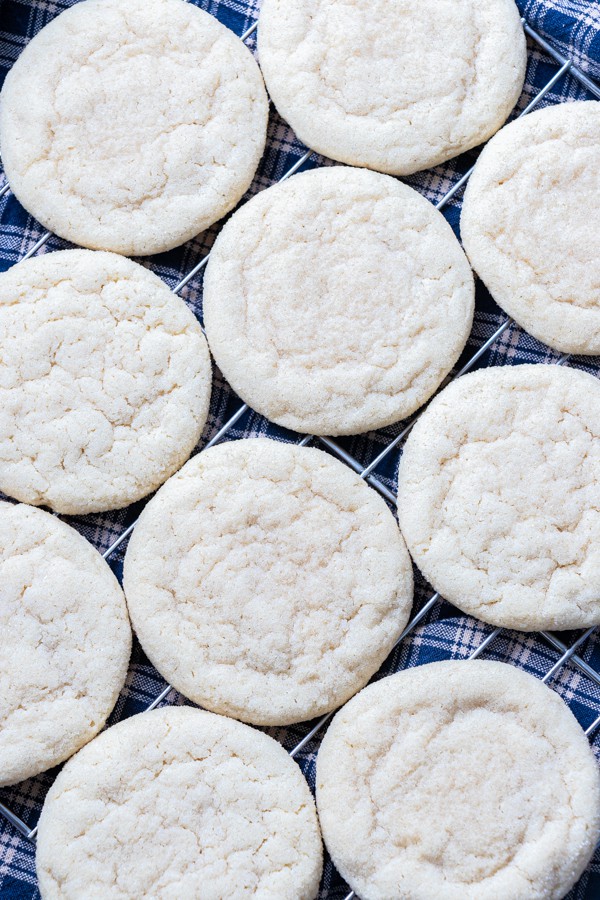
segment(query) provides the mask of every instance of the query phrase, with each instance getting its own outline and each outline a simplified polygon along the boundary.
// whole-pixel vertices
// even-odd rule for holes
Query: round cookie
[[[517,6],[510,0],[370,0],[263,0],[259,19],[258,46],[261,66],[273,104],[309,148],[339,161],[397,175],[405,175],[437,165],[487,140],[505,121],[519,97],[525,77],[526,44]]]
[[[82,246],[130,255],[154,254],[182,244],[218,220],[236,205],[251,183],[265,147],[268,101],[260,71],[250,52],[233,33],[195,5],[178,0],[84,0],[62,13],[32,39],[6,77],[0,100],[0,148],[9,185],[25,208],[51,231]]]
[[[157,276],[138,264],[112,253],[73,250],[48,254],[20,263],[0,276],[0,332],[3,336],[0,360],[0,491],[33,505],[46,505],[61,513],[80,514],[123,507],[150,493],[183,464],[200,438],[208,413],[211,385],[211,363],[207,345],[196,317]]]
[[[579,725],[560,697],[532,676],[503,663],[476,660],[435,663],[400,672],[366,688],[336,715],[321,745],[317,760],[317,804],[324,840],[336,867],[362,900],[432,900],[526,900],[562,900],[589,863],[600,835],[600,782],[595,758]]]
[[[385,427],[411,414],[435,392],[458,358],[471,330],[474,302],[474,280],[464,253],[445,219],[419,193],[389,177],[359,169],[330,166],[298,175],[255,196],[231,217],[216,240],[205,275],[204,312],[207,335],[215,360],[234,389],[250,406],[274,422],[300,432],[336,435],[358,433]]]
[[[131,648],[131,634],[123,592],[106,562],[79,533],[48,513],[28,506],[0,502],[0,723],[0,785],[13,784],[37,774],[67,759],[102,729],[125,681]]]
[[[580,371],[549,365],[523,365],[488,368],[459,378],[434,399],[408,438],[400,464],[398,501],[400,526],[414,560],[436,591],[465,612],[497,626],[528,631],[583,628],[600,623],[600,383],[596,378]]]
[[[467,188],[462,212],[461,233],[470,261],[498,304],[528,332],[553,348],[570,354],[600,354],[600,267],[596,253],[600,238],[600,101],[561,104],[536,111],[506,126],[483,150]]]
[[[322,451],[261,439],[225,443],[195,456],[147,505],[129,543],[124,566],[124,586],[133,626],[147,655],[164,677],[180,692],[204,707],[258,725],[282,725],[306,720],[336,708],[367,683],[390,652],[407,622],[412,600],[412,566],[394,518],[384,501],[348,468]]]
[[[266,900],[312,900],[317,896],[322,866],[321,838],[313,798],[297,765],[275,740],[242,724],[191,708],[169,707],[129,718],[106,731],[66,765],[49,792],[40,818],[36,862],[41,895],[46,900],[99,897],[123,900],[190,898],[260,897]]]

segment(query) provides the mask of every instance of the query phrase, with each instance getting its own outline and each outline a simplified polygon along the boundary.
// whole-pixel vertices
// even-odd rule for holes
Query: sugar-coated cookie
[[[268,102],[260,71],[250,52],[232,32],[194,4],[176,0],[82,0],[57,17],[31,40],[6,78],[0,98],[0,144],[2,160],[10,186],[24,207],[48,229],[79,245],[131,255],[155,254],[178,246],[213,224],[237,204],[251,183],[265,146]]]
[[[263,0],[259,20],[258,43],[260,62],[271,98],[282,116],[309,147],[338,161],[402,176],[439,164],[487,140],[503,124],[519,97],[525,77],[526,45],[518,9],[512,0],[314,0]]]
[[[597,259],[600,230],[600,101],[558,104],[532,113],[503,128],[483,150],[467,188],[462,211],[461,230],[465,247],[472,264],[499,305],[527,331],[551,347],[570,354],[600,354],[600,269]]]
[[[78,900],[85,897],[106,900],[169,900],[256,897],[262,900],[314,900],[318,892],[322,863],[322,847],[314,802],[304,777],[281,745],[267,735],[232,720],[190,708],[170,707],[132,717],[108,729],[67,764],[50,790],[41,815],[37,845],[37,872],[43,900]]]
[[[398,498],[399,522],[413,559],[437,591],[460,609],[494,625],[527,631],[582,628],[600,623],[600,383],[597,378],[577,370],[543,364],[494,367],[461,377],[439,394],[418,421],[407,442],[400,462]]]
[[[253,408],[274,422],[300,432],[335,435],[358,433],[385,427],[411,414],[432,395],[456,362],[471,330],[475,286],[470,266],[448,223],[423,196],[389,176],[347,167],[326,167],[295,176],[258,194],[234,214],[217,237],[205,275],[204,313],[208,339],[216,361],[235,391]]]
[[[113,708],[125,680],[131,648],[131,632],[123,593],[112,571],[96,550],[76,531],[47,512],[26,506],[1,502],[0,507],[0,725],[0,785],[13,784],[55,766],[77,751],[100,731]]]
[[[477,660],[440,662],[400,672],[364,689],[336,715],[323,741],[317,759],[317,804],[325,843],[337,868],[362,900],[500,900],[562,900],[587,867],[600,835],[600,782],[596,760],[577,721],[559,696],[532,676],[507,664]]]
[[[192,312],[149,270],[114,253],[73,250],[48,254],[20,263],[0,276],[0,332],[3,338],[0,359],[0,490],[17,499],[35,505],[46,505],[59,512],[78,514],[124,507],[153,491],[185,462],[199,439],[207,417],[212,379],[208,348],[200,326]]]
[[[224,443],[196,456],[156,494],[144,510],[128,546],[124,570],[124,585],[133,625],[144,650],[157,669],[180,692],[206,708],[255,724],[278,725],[306,720],[334,709],[363,687],[386,658],[407,622],[412,600],[412,566],[394,518],[384,501],[346,466],[322,451],[261,439]]]

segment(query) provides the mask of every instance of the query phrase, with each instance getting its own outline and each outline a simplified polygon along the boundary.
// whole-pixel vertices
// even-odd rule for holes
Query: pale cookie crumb
[[[260,71],[249,50],[230,30],[192,3],[181,0],[83,0],[59,15],[32,39],[7,75],[0,98],[0,141],[2,160],[10,186],[24,207],[48,229],[79,245],[131,255],[149,255],[174,248],[203,231],[234,207],[251,184],[265,146],[269,104]]]
[[[400,526],[414,560],[436,591],[460,609],[494,625],[528,631],[583,628],[600,623],[600,383],[597,378],[577,370],[542,364],[488,368],[459,378],[434,399],[415,426],[407,442],[400,462],[398,496]]]
[[[281,725],[310,719],[337,707],[368,682],[390,652],[407,621],[412,601],[412,566],[396,523],[384,501],[347,467],[324,452],[263,439],[229,442],[199,454],[163,487],[144,509],[129,544],[124,565],[125,592],[134,628],[148,657],[170,684],[203,707],[256,724]]]
[[[40,889],[43,900],[162,900],[248,898],[259,900],[315,900],[322,869],[322,847],[314,801],[299,768],[276,740],[237,722],[194,709],[171,707],[135,716],[110,728],[69,762],[50,789],[40,818],[36,861]]]
[[[470,261],[498,304],[528,332],[553,348],[570,354],[600,354],[600,264],[597,259],[600,233],[600,101],[560,104],[531,113],[502,129],[483,150],[467,188],[462,211],[461,232]]]
[[[600,835],[600,782],[596,760],[577,721],[559,696],[533,677],[507,664],[477,660],[433,663],[394,674],[364,689],[336,715],[323,741],[317,759],[317,805],[325,843],[338,870],[362,900],[561,900],[587,868]]]
[[[102,729],[125,681],[131,646],[131,633],[123,592],[106,562],[84,538],[70,527],[43,510],[1,502],[0,507],[0,713],[0,785],[13,784],[55,766],[76,752]]]
[[[304,0],[262,0],[258,33],[259,59],[272,100],[282,116],[309,148],[339,161],[402,176],[437,165],[487,140],[505,121],[521,94],[526,68],[526,43],[518,9],[512,0]]]
[[[59,512],[77,514],[121,508],[151,493],[185,462],[200,438],[208,413],[212,379],[211,360],[201,328],[193,313],[149,270],[116,254],[71,249],[21,262],[0,276],[0,332],[3,344],[0,359],[0,490],[16,499],[35,505],[46,505]]]
[[[237,211],[225,225],[213,248],[204,281],[204,312],[207,335],[215,360],[233,388],[251,407],[278,424],[297,431],[322,435],[352,434],[382,428],[409,416],[433,394],[461,354],[471,329],[474,304],[474,283],[470,266],[449,225],[424,197],[391,177],[348,167],[326,167],[298,175],[259,194]]]

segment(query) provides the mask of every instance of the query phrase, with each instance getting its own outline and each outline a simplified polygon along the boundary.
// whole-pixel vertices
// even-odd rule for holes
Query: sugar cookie
[[[528,631],[581,628],[600,623],[600,381],[581,371],[547,365],[494,366],[462,377],[445,389],[424,412],[407,441],[399,471],[399,521],[413,559],[437,591],[460,609],[494,625]]]
[[[256,724],[273,725],[304,721],[337,707],[368,682],[389,653],[407,621],[412,601],[412,566],[394,518],[384,501],[347,467],[322,451],[261,439],[225,443],[197,455],[157,493],[144,510],[129,544],[124,565],[124,585],[133,626],[147,655],[165,678],[183,694],[208,709]]]
[[[41,815],[37,845],[37,872],[43,900],[73,900],[80,897],[124,900],[194,898],[217,900],[224,898],[257,897],[266,900],[312,900],[317,896],[322,864],[322,848],[313,797],[297,765],[273,738],[237,722],[190,708],[170,707],[132,717],[108,729],[67,764],[50,790]]]
[[[526,44],[517,6],[510,0],[344,0],[262,0],[257,43],[261,65],[273,103],[303,141],[314,150],[339,161],[397,175],[404,175],[439,164],[487,140],[504,122],[520,96],[526,69]]]
[[[499,305],[527,331],[551,347],[571,354],[600,354],[600,269],[596,258],[600,232],[600,101],[561,104],[534,112],[508,125],[492,139],[480,156],[465,195],[461,223],[463,243],[473,265]]]
[[[193,4],[175,0],[83,0],[58,16],[32,39],[7,76],[0,98],[0,148],[9,185],[25,208],[51,231],[82,246],[130,255],[146,255],[166,251],[187,241],[226,214],[241,198],[252,181],[265,145],[269,104],[261,75],[251,53],[231,31]]]
[[[79,514],[123,507],[150,493],[183,464],[198,441],[206,421],[211,387],[211,364],[206,342],[194,314],[148,269],[115,254],[74,250],[47,254],[18,264],[0,276],[0,332],[3,336],[0,363],[0,489],[12,497],[34,505],[47,505],[59,512]]]
[[[507,664],[477,660],[434,663],[400,672],[366,688],[336,715],[321,745],[317,761],[317,803],[324,840],[337,868],[362,900],[499,900],[562,900],[589,864],[600,834],[600,784],[596,760],[579,725],[560,697],[533,677]]]
[[[433,394],[459,357],[471,329],[475,289],[470,266],[449,225],[427,200],[410,188],[385,175],[344,167],[328,167],[298,175],[257,195],[234,214],[216,240],[205,275],[204,313],[208,339],[216,361],[233,388],[251,407],[277,423],[297,431],[316,434],[352,434],[385,427],[409,415]]]
[[[72,528],[46,512],[31,507],[0,502],[0,732],[0,785],[12,784],[42,772],[68,758],[100,731],[114,706],[125,679],[131,648],[131,633],[124,596],[114,575],[95,549]]]

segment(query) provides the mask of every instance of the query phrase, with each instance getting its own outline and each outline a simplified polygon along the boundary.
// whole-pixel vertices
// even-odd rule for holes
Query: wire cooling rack
[[[600,647],[596,646],[597,628],[591,628],[581,634],[552,634],[526,635],[493,628],[459,614],[418,578],[415,612],[380,674],[450,656],[473,659],[484,652],[527,669],[558,689],[574,711],[592,742],[600,724]],[[401,447],[418,416],[400,426],[395,436],[391,430],[339,442],[325,437],[300,439],[268,423],[239,401],[217,377],[208,427],[212,434],[198,449],[205,450],[222,440],[265,433],[280,439],[320,445],[353,469],[394,507],[394,484]],[[6,823],[0,830],[0,890],[13,898],[37,896],[32,859],[37,828],[35,821],[53,772],[0,792],[6,803],[0,802],[0,813]],[[497,310],[481,295],[473,334],[459,367],[449,378],[456,378],[479,365],[507,362],[533,361],[562,365],[575,363],[569,355],[560,356],[523,333],[511,319],[503,317],[499,326]],[[525,115],[545,100],[555,103],[565,99],[600,98],[600,86],[523,20],[523,28],[533,43],[529,66],[536,69],[533,78],[530,71],[518,115]],[[109,723],[168,702],[185,702],[167,685],[160,689],[161,680],[137,647],[128,679]],[[214,231],[167,256],[144,261],[166,280],[174,280],[173,293],[182,294],[199,315],[200,277],[210,254],[205,252],[190,266],[186,260],[209,247]],[[297,144],[276,116],[272,116],[267,155],[268,167],[262,166],[252,191],[289,177],[302,168],[328,162]],[[139,515],[141,503],[122,513],[66,520],[91,540],[120,575],[123,550]],[[0,187],[1,202],[12,205],[13,213],[3,220],[1,257],[9,264],[31,257],[49,243],[57,250],[65,244],[35,224],[13,228],[14,210],[24,223],[30,221],[12,197],[7,183]],[[408,180],[430,197],[439,196],[435,204],[456,228],[459,209],[457,197],[472,173],[471,155]],[[302,767],[310,784],[314,786],[314,765],[318,742],[332,713],[315,722],[284,729],[270,729]],[[247,3],[230,0],[237,14],[228,6],[217,6],[217,14],[252,47],[257,21],[244,30],[235,28],[252,11]],[[350,900],[355,896],[327,862],[320,897]],[[591,898],[600,896],[600,861],[593,864],[569,897]],[[22,252],[12,239],[13,229],[24,239],[36,236],[30,247]],[[600,367],[587,358],[579,366],[600,376]],[[198,5],[214,12],[212,0],[199,0]],[[281,162],[290,157],[296,161],[281,172]],[[173,279],[173,271],[187,268],[186,276]],[[59,11],[53,6],[46,19]]]

